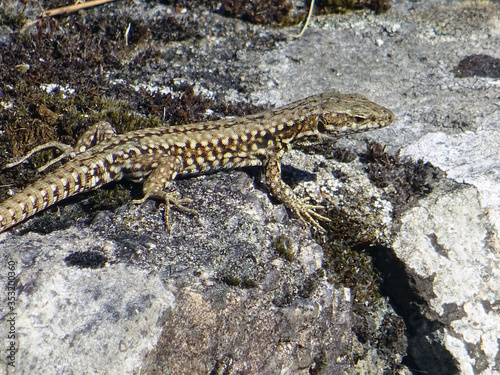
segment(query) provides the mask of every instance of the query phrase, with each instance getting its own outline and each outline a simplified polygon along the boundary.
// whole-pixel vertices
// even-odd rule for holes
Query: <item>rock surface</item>
[[[2,235],[3,264],[14,260],[19,275],[17,289],[22,291],[17,300],[16,329],[19,335],[18,372],[66,373],[82,371],[100,373],[132,373],[141,367],[143,373],[162,374],[243,372],[273,374],[279,369],[291,374],[306,374],[312,371],[343,374],[349,364],[347,356],[352,334],[350,289],[336,288],[326,280],[322,265],[323,251],[296,219],[290,220],[281,207],[274,208],[265,194],[253,188],[253,180],[242,171],[228,175],[201,177],[183,185],[196,199],[200,215],[200,220],[174,212],[175,222],[170,235],[163,229],[163,218],[152,201],[142,207],[126,206],[116,214],[103,213],[97,216],[89,229],[73,228],[44,235],[30,233],[22,236]],[[282,255],[276,242],[278,238],[286,238],[292,261]],[[99,263],[90,252],[102,254]]]

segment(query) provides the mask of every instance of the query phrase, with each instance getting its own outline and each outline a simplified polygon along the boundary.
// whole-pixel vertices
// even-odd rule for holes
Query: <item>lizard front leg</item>
[[[300,199],[286,183],[282,180],[280,162],[282,157],[287,150],[284,148],[271,155],[265,168],[266,182],[272,194],[293,211],[295,212],[302,222],[307,225],[307,221],[319,230],[324,232],[325,230],[319,224],[317,220],[330,221],[330,219],[319,214],[314,210],[324,208],[319,205],[313,205],[306,203],[305,199]]]
[[[194,215],[198,215],[197,211],[186,207],[181,204],[186,203],[191,203],[190,199],[186,198],[178,199],[179,193],[176,191],[171,192],[165,191],[173,182],[174,179],[182,168],[182,163],[178,156],[169,156],[161,158],[163,159],[148,176],[143,186],[143,191],[144,195],[142,199],[132,201],[136,204],[140,204],[149,198],[160,200],[165,203],[165,209],[164,218],[165,224],[168,230],[170,229],[169,221],[170,213],[170,204],[172,204],[180,210]]]

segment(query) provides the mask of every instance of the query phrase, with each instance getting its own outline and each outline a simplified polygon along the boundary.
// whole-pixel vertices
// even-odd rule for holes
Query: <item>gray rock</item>
[[[420,306],[414,311],[408,329],[415,333],[409,346],[420,368],[433,373],[448,374],[452,368],[463,374],[489,373],[498,370],[497,358],[498,342],[500,335],[500,321],[495,307],[500,299],[499,284],[499,259],[493,239],[494,233],[480,205],[477,189],[471,186],[455,184],[449,187],[435,190],[400,218],[400,226],[396,233],[393,249],[398,258],[405,264],[408,278],[413,280],[418,294],[422,299]],[[440,352],[429,352],[431,348],[439,348]],[[448,356],[450,363],[443,361]]]

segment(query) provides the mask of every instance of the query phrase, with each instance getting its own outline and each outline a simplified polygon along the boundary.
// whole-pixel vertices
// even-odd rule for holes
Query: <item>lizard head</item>
[[[308,115],[303,119],[300,131],[297,133],[293,142],[304,145],[309,144],[323,142],[325,138],[335,138],[344,135],[377,129],[387,126],[393,122],[394,118],[393,112],[388,109],[377,104],[358,94],[340,94],[328,92],[323,94],[307,98],[309,108]]]
[[[319,103],[320,110],[317,119],[317,132],[332,136],[336,136],[366,131],[384,127],[392,123],[394,119],[394,115],[392,111],[373,102],[361,95],[357,94],[338,94],[326,93],[323,103]]]

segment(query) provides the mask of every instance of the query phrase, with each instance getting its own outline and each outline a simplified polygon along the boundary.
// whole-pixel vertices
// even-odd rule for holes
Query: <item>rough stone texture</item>
[[[33,233],[21,236],[2,234],[2,265],[15,260],[18,275],[17,330],[19,336],[18,371],[36,373],[67,373],[76,372],[117,374],[134,372],[141,368],[143,373],[244,373],[274,374],[278,371],[294,374],[307,374],[312,370],[322,373],[344,373],[349,362],[346,356],[351,340],[350,289],[335,289],[318,270],[322,265],[322,250],[296,220],[275,212],[266,194],[252,188],[253,180],[243,172],[204,177],[180,185],[191,192],[199,207],[200,219],[173,212],[175,223],[170,236],[163,228],[163,217],[152,201],[140,207],[126,206],[116,215],[104,212],[96,217],[90,229],[72,229],[43,236]],[[91,269],[68,265],[70,253],[96,251],[106,256],[107,265],[103,268]],[[280,256],[273,242],[280,236],[286,236],[294,256],[292,263]],[[314,280],[314,286],[306,288],[307,280]]]
[[[413,326],[408,328],[418,333],[413,339],[416,343],[410,343],[415,359],[422,369],[435,373],[439,368],[441,373],[447,373],[453,366],[443,367],[443,357],[438,354],[422,352],[418,348],[426,345],[417,341],[439,341],[456,358],[460,358],[458,371],[463,374],[491,373],[500,369],[497,359],[499,349],[500,321],[498,310],[500,275],[500,261],[497,244],[492,241],[492,229],[481,209],[477,190],[471,186],[455,186],[450,189],[438,189],[420,201],[418,206],[407,211],[400,219],[401,226],[396,235],[393,247],[395,253],[405,263],[409,277],[426,282],[416,288],[425,301],[422,307],[422,315],[433,322],[439,322],[439,328],[433,332],[427,328],[425,319],[413,319]]]

